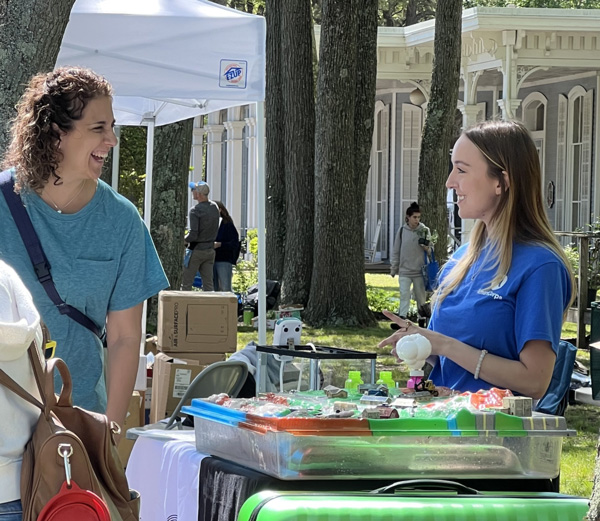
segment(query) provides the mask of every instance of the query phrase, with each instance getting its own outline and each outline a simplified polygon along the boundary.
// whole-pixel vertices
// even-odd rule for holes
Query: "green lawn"
[[[577,430],[577,436],[564,438],[561,465],[561,492],[574,495],[589,497],[592,489],[594,464],[600,424],[600,408],[586,405],[569,406],[565,415],[569,428]],[[392,332],[386,320],[371,328],[333,328],[315,329],[304,326],[302,337],[303,343],[311,342],[320,345],[352,349],[363,351],[377,352],[382,355],[389,354],[390,348],[378,349],[377,344]],[[409,373],[404,366],[396,364],[392,356],[379,356],[378,361],[378,371],[383,369],[392,370],[395,381],[406,381]],[[397,279],[392,279],[388,274],[366,274],[367,285],[389,291],[398,291]],[[238,327],[238,350],[249,342],[258,340],[257,330],[247,327]],[[575,337],[575,324],[566,324],[563,330],[563,338]],[[579,350],[578,359],[589,368],[589,351]],[[267,331],[267,345],[272,342],[272,331]]]

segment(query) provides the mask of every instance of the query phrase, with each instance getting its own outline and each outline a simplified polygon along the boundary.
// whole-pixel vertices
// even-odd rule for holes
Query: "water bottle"
[[[344,387],[347,390],[358,391],[358,386],[364,383],[361,378],[361,374],[360,371],[349,371],[348,378],[345,382]]]

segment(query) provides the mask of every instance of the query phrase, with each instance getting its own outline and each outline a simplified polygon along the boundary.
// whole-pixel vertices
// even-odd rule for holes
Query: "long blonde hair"
[[[500,201],[489,222],[489,227],[482,221],[477,222],[470,234],[470,242],[464,255],[453,265],[432,298],[437,307],[464,279],[469,269],[480,256],[485,246],[487,250],[484,268],[495,271],[486,289],[491,289],[503,280],[511,266],[514,242],[538,244],[549,249],[562,261],[569,273],[571,281],[570,305],[574,295],[574,279],[564,252],[553,232],[545,211],[542,195],[541,169],[537,150],[525,126],[518,122],[510,121],[488,121],[469,128],[462,133],[481,151],[488,165],[487,173],[490,178],[497,179],[501,187]],[[508,172],[508,187],[503,172]]]

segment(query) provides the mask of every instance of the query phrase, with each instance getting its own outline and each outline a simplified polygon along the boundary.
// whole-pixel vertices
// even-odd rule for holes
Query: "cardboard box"
[[[153,369],[151,405],[149,423],[154,423],[170,416],[185,393],[190,384],[199,373],[208,365],[217,361],[224,360],[224,354],[215,353],[209,354],[204,354],[201,360],[174,358],[169,354],[159,352],[156,356]]]
[[[143,410],[142,407],[142,396],[138,391],[134,391],[130,400],[125,421],[122,427],[122,435],[117,448],[120,458],[124,466],[126,466],[134,443],[133,440],[126,439],[125,434],[128,429],[142,426],[143,422],[141,416]]]
[[[301,319],[301,314],[305,309],[302,307],[294,307],[292,308],[286,308],[280,309],[275,312],[276,319],[290,317],[294,318]]]
[[[228,292],[170,291],[160,291],[158,305],[157,345],[162,352],[231,353],[236,352],[237,344],[237,310],[238,304],[236,295]]]

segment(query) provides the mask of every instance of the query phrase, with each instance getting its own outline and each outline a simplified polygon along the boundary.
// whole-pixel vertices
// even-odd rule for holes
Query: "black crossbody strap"
[[[50,270],[50,266],[33,225],[19,195],[14,192],[14,185],[10,169],[0,173],[0,187],[28,253],[37,277],[48,296],[62,315],[66,315],[95,334],[98,338],[104,341],[104,332],[88,317],[77,309],[64,302],[60,296],[54,284]]]

